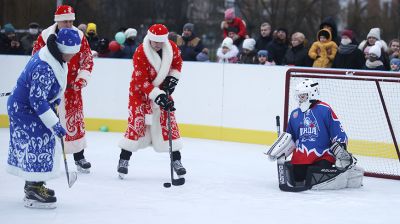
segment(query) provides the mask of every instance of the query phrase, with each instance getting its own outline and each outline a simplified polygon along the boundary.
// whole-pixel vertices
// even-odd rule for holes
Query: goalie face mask
[[[295,89],[295,99],[299,104],[299,108],[300,108],[302,112],[304,112],[308,110],[313,101],[318,100],[319,100],[319,94],[318,83],[317,83],[310,79],[304,79],[304,80],[297,84],[296,88]]]

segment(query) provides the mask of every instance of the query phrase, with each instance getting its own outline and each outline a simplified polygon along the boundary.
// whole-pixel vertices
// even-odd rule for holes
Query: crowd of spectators
[[[393,39],[387,44],[381,37],[381,29],[372,27],[365,39],[360,42],[356,41],[356,35],[350,28],[338,32],[336,24],[332,17],[325,18],[316,30],[315,42],[309,42],[307,37],[303,33],[296,31],[290,33],[284,26],[273,29],[268,22],[262,23],[259,28],[259,36],[251,37],[247,32],[245,21],[236,16],[234,8],[230,8],[225,11],[224,18],[221,24],[221,36],[223,40],[216,51],[212,51],[204,46],[201,37],[197,35],[194,23],[186,23],[183,27],[181,32],[170,32],[169,39],[175,42],[180,49],[184,61],[196,61],[205,62],[215,58],[217,62],[224,63],[258,64],[271,66],[278,65],[329,68],[359,69],[391,71],[400,71],[400,39]],[[98,34],[96,23],[89,23],[76,26],[86,35],[94,57],[131,58],[141,41],[135,28],[120,28],[113,38],[105,38]],[[0,34],[0,54],[31,55],[33,45],[41,31],[39,23],[31,22],[23,34],[17,33],[13,25],[9,23],[4,25]],[[210,52],[216,52],[214,57]]]

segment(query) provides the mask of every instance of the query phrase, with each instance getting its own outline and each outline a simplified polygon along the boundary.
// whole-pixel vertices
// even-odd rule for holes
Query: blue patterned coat
[[[19,176],[28,181],[45,181],[58,175],[59,164],[61,153],[61,149],[55,146],[60,144],[56,141],[56,137],[52,132],[52,128],[59,120],[55,112],[56,105],[60,102],[60,98],[65,90],[68,68],[65,62],[63,67],[50,53],[46,46],[32,57],[21,74],[13,91],[8,100],[7,104],[10,126],[10,138],[7,169],[9,173]]]

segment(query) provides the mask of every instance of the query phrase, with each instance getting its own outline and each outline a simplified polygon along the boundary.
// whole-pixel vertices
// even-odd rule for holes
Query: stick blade
[[[67,174],[69,175],[68,183],[70,189],[72,186],[73,186],[77,179],[77,173],[75,172],[71,172]]]
[[[172,181],[172,185],[176,186],[180,186],[185,184],[185,178],[181,178],[177,179],[173,179]]]

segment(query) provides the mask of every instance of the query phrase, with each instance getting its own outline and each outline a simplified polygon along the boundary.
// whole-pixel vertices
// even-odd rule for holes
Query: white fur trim
[[[161,90],[157,87],[154,87],[152,91],[150,92],[149,97],[150,99],[154,101],[158,95],[162,94],[166,94],[165,92]]]
[[[91,77],[91,75],[90,71],[86,70],[80,70],[78,73],[76,80],[79,79],[83,79],[87,82],[85,83],[88,83]]]
[[[169,33],[162,35],[156,35],[152,33],[149,31],[147,31],[147,33],[146,38],[147,36],[149,40],[157,42],[168,42],[168,35]]]
[[[61,53],[68,54],[75,54],[79,52],[81,47],[81,45],[68,46],[58,43],[57,42],[57,46]]]
[[[135,152],[139,150],[139,149],[143,149],[151,145],[156,152],[169,152],[169,141],[163,141],[162,131],[160,123],[160,108],[153,108],[152,124],[154,125],[149,126],[148,124],[146,127],[146,131],[145,136],[136,140],[132,140],[124,138],[120,141],[118,145],[119,147],[128,151]],[[183,147],[181,139],[172,140],[172,151],[180,151]]]
[[[46,126],[48,128],[51,130],[52,130],[52,128],[59,120],[59,119],[52,109],[48,109],[47,111],[39,115],[39,116],[42,121]]]
[[[147,35],[144,39],[143,44],[143,48],[145,55],[149,62],[157,72],[157,77],[153,80],[152,84],[157,87],[162,83],[168,74],[172,63],[173,56],[173,52],[172,47],[169,41],[163,43],[162,50],[162,60],[155,50],[151,47],[150,42]]]
[[[75,20],[75,13],[69,13],[67,14],[56,15],[54,16],[54,20],[55,22],[62,21],[69,21],[73,20],[71,21]]]
[[[64,137],[64,147],[66,154],[70,154],[79,152],[86,148],[87,148],[87,142],[85,137],[83,137],[81,138],[76,140],[70,141],[66,141]]]
[[[181,74],[181,72],[177,71],[179,70],[173,69],[169,72],[169,75],[174,77],[178,79],[179,81]]]
[[[57,23],[56,23],[52,25],[42,31],[41,34],[44,42],[46,45],[47,40],[49,36],[49,35],[54,34],[55,34],[55,32],[57,28]],[[72,26],[72,29],[78,32],[79,35],[81,39],[81,43],[82,41],[82,39],[84,35],[83,32],[76,27],[74,26]]]
[[[26,172],[19,168],[8,164],[6,168],[7,172],[13,175],[18,176],[25,180],[26,181],[47,181],[51,179],[53,179],[59,176],[60,174],[60,168],[59,170],[60,165],[61,151],[62,151],[60,142],[56,140],[55,148],[54,152],[53,161],[53,170],[50,172]]]
[[[53,71],[58,82],[61,88],[59,94],[53,99],[52,100],[59,98],[63,95],[66,88],[67,83],[67,79],[68,69],[67,63],[63,63],[62,67],[61,64],[52,56],[47,47],[48,46],[44,46],[39,52],[39,58],[50,66]]]

